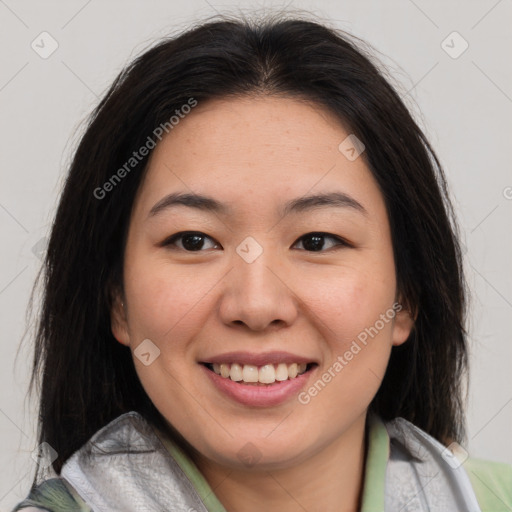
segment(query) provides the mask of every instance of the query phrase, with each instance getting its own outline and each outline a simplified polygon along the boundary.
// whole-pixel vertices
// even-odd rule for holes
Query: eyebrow
[[[287,202],[281,210],[281,216],[285,216],[296,213],[326,208],[326,207],[347,208],[357,211],[365,215],[369,214],[361,203],[345,193],[339,192],[331,192],[300,197]],[[202,211],[210,212],[225,216],[232,215],[232,208],[226,204],[222,203],[211,197],[199,194],[175,192],[165,196],[152,207],[149,213],[148,217],[152,217],[164,211],[177,206],[184,206]]]

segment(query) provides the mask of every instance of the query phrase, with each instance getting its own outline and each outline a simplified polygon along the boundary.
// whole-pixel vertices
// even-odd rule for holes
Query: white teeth
[[[259,370],[259,379],[258,377],[259,382],[267,384],[270,384],[275,382],[275,370],[273,365],[270,364],[262,366]]]
[[[249,365],[245,365],[244,364],[242,373],[243,381],[249,383],[254,383],[258,382],[258,370],[257,366]]]
[[[275,374],[275,379],[278,381],[283,381],[288,379],[288,368],[286,364],[285,363],[281,363],[277,365],[277,368]]]
[[[227,378],[230,376],[230,369],[229,365],[225,364],[221,364],[220,367],[220,374],[222,377]],[[215,364],[214,366],[214,372],[215,370]],[[218,373],[219,373],[219,372],[215,372]]]
[[[230,370],[230,376],[231,380],[235,381],[239,381],[243,380],[242,367],[238,364],[235,363],[231,365]]]
[[[260,367],[253,365],[242,365],[235,363],[231,364],[221,363],[222,364],[214,363],[212,366],[214,372],[224,378],[229,378],[234,381],[238,382],[242,381],[251,384],[259,383],[266,384],[272,384],[277,381],[283,381],[295,378],[305,372],[307,367],[307,363],[293,363],[288,365],[285,363],[280,363],[275,366],[272,364],[267,364]]]

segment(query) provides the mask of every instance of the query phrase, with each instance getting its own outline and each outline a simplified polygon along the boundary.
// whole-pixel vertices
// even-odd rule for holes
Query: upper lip
[[[234,363],[258,366],[262,366],[266,364],[275,364],[284,363],[288,364],[297,363],[317,363],[314,359],[298,355],[283,351],[276,351],[261,353],[254,353],[243,351],[236,351],[217,355],[206,358],[199,362],[206,363],[215,363],[219,364],[224,363],[230,364]]]

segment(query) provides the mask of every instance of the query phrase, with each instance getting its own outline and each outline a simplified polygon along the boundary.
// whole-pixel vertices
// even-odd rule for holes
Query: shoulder
[[[483,512],[512,511],[512,465],[473,458],[456,443],[452,443],[448,448],[425,432],[403,418],[397,418],[385,424],[390,440],[390,454],[388,464],[392,478],[394,471],[398,475],[403,474],[404,465],[410,469],[410,479],[419,479],[419,488],[427,488],[428,482],[423,482],[420,467],[427,468],[435,475],[436,492],[430,497],[434,500],[457,499],[461,498],[466,504],[464,510],[479,510]],[[402,490],[405,484],[402,478],[396,477],[395,488]],[[428,488],[434,488],[430,484]],[[411,468],[416,467],[416,471]]]
[[[12,512],[22,511],[23,512],[91,512],[91,508],[85,503],[71,486],[71,485],[62,478],[56,477],[44,481],[32,488],[27,498],[17,505]]]
[[[131,411],[116,418],[96,432],[86,443],[66,460],[60,472],[60,477],[52,482],[46,481],[31,492],[28,498],[12,512],[25,512],[29,506],[47,512],[88,512],[92,510],[166,510],[181,511],[194,510],[207,512],[202,499],[215,502],[214,493],[200,477],[198,470],[186,472],[163,443],[151,422],[135,411]]]
[[[512,465],[480,459],[470,458],[465,461],[463,465],[470,479],[476,495],[483,512],[506,511],[512,510]]]

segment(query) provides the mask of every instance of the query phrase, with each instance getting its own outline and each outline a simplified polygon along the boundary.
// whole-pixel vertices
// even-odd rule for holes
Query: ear
[[[399,346],[406,342],[414,326],[417,316],[417,312],[413,315],[410,310],[409,306],[404,305],[402,301],[398,301],[392,306],[395,312],[395,316],[393,326],[392,342],[393,346]]]
[[[115,292],[112,297],[110,314],[111,318],[111,329],[114,337],[123,345],[129,346],[130,342],[129,332],[127,322],[126,305],[120,292]]]

